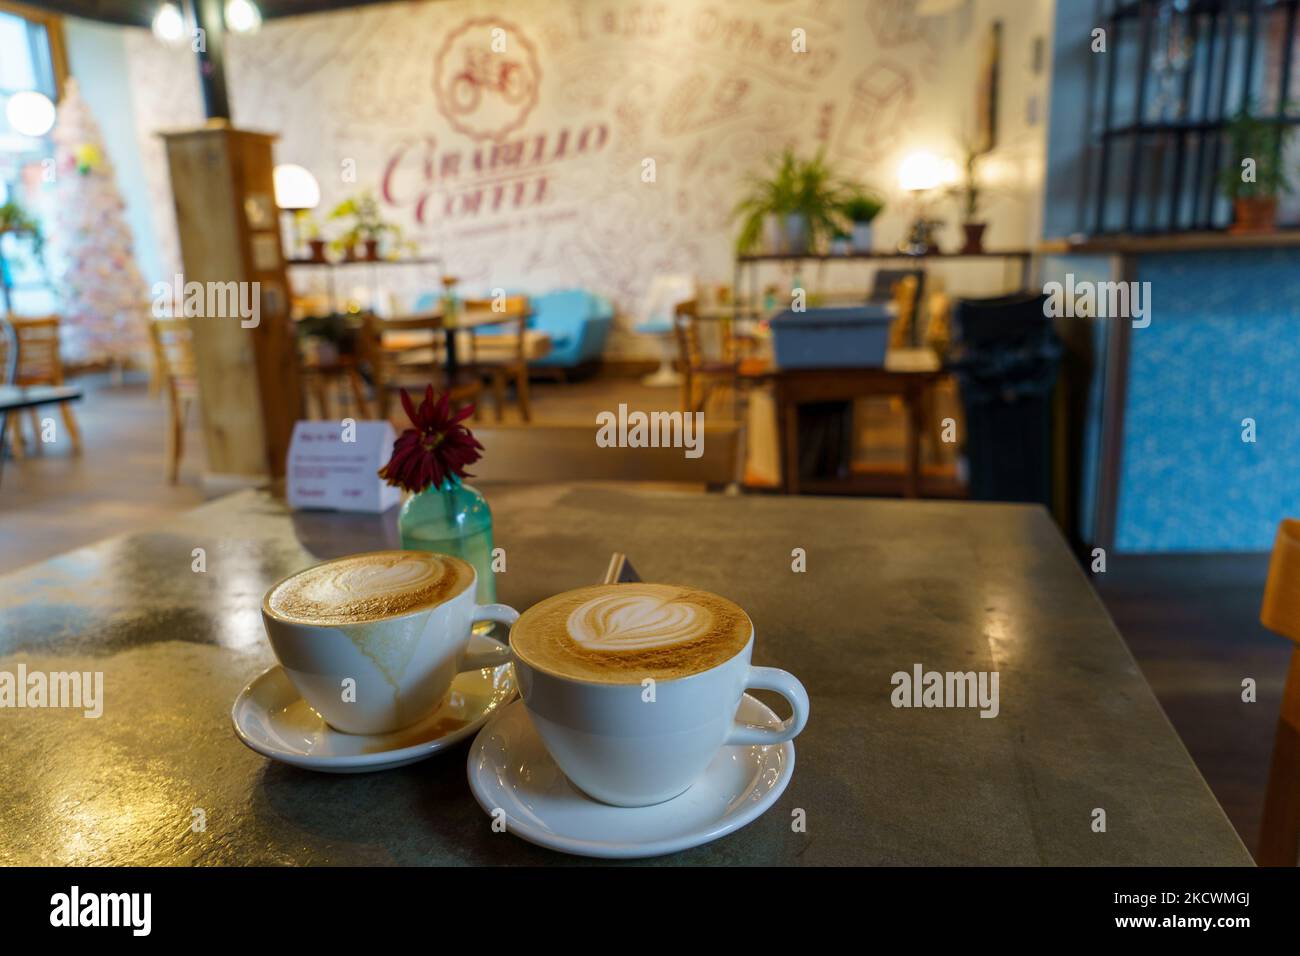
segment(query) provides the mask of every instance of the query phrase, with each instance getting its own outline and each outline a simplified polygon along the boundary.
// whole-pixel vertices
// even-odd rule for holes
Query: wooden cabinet
[[[213,121],[205,128],[164,134],[185,276],[167,278],[182,294],[194,341],[209,479],[282,476],[293,425],[301,413],[301,396],[287,281],[273,186],[273,136],[234,129],[222,121]]]

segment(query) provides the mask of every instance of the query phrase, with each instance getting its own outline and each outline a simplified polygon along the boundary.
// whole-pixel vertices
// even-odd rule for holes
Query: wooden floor
[[[1254,850],[1273,733],[1290,644],[1263,630],[1256,620],[1268,560],[1266,555],[1113,557],[1107,572],[1093,579],[1166,712],[1248,847]],[[191,423],[180,484],[172,487],[164,480],[165,413],[162,401],[149,398],[142,376],[116,386],[101,377],[79,380],[88,390],[87,399],[75,407],[86,445],[81,457],[70,456],[66,442],[50,446],[24,462],[6,461],[0,486],[0,574],[122,532],[161,521],[204,500],[199,485],[203,456],[196,422]],[[633,408],[656,408],[675,400],[676,393],[644,387],[634,380],[598,378],[574,384],[535,383],[533,391],[537,419],[580,420],[625,401]],[[884,403],[866,408],[862,423],[864,458],[898,456],[902,443],[901,419]],[[1241,703],[1241,681],[1250,676],[1258,683],[1258,703]]]
[[[1093,576],[1097,588],[1169,718],[1251,853],[1257,850],[1259,824],[1274,733],[1291,646],[1288,641],[1265,630],[1257,621],[1268,565],[1268,554],[1111,557],[1106,573]],[[1253,677],[1257,687],[1257,703],[1242,702],[1242,680]]]
[[[91,376],[70,381],[86,390],[85,399],[72,405],[84,441],[81,455],[73,455],[57,415],[57,441],[49,445],[33,444],[30,423],[24,421],[29,456],[23,461],[5,460],[0,478],[0,574],[101,539],[165,520],[169,514],[187,510],[204,501],[197,482],[203,459],[196,419],[188,430],[181,485],[169,485],[164,475],[166,413],[161,399],[150,399],[144,376],[129,376],[124,384],[114,384],[105,376]]]

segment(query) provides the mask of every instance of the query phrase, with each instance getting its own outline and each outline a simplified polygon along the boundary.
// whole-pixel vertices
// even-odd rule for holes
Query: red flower
[[[404,430],[395,442],[391,459],[378,473],[387,483],[418,494],[431,486],[440,486],[446,478],[454,475],[458,478],[472,477],[464,469],[480,458],[481,445],[461,422],[473,413],[475,407],[469,406],[456,413],[451,412],[449,394],[445,393],[435,402],[433,387],[429,384],[423,400],[417,409],[406,390],[401,389],[401,401],[413,427]]]

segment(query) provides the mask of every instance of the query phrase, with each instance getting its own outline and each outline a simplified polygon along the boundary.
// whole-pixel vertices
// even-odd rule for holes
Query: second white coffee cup
[[[738,654],[715,666],[692,675],[655,682],[652,704],[643,683],[599,683],[553,673],[531,664],[515,650],[514,668],[526,709],[548,752],[572,783],[593,798],[611,805],[633,807],[659,803],[680,795],[699,779],[724,745],[772,745],[792,739],[803,730],[809,715],[809,697],[797,678],[782,669],[752,666],[753,628],[750,621],[748,639]],[[749,689],[775,690],[789,702],[793,715],[778,728],[761,728],[738,723],[735,718],[744,692]]]

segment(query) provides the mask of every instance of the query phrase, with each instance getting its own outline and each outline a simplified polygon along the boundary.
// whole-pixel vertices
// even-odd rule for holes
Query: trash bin
[[[1051,507],[1053,496],[1052,395],[1059,371],[1062,348],[1050,318],[1044,315],[1045,294],[1020,294],[998,298],[959,300],[955,312],[954,347],[947,364],[956,377],[966,416],[966,450],[969,497],[973,500],[1035,502]]]

